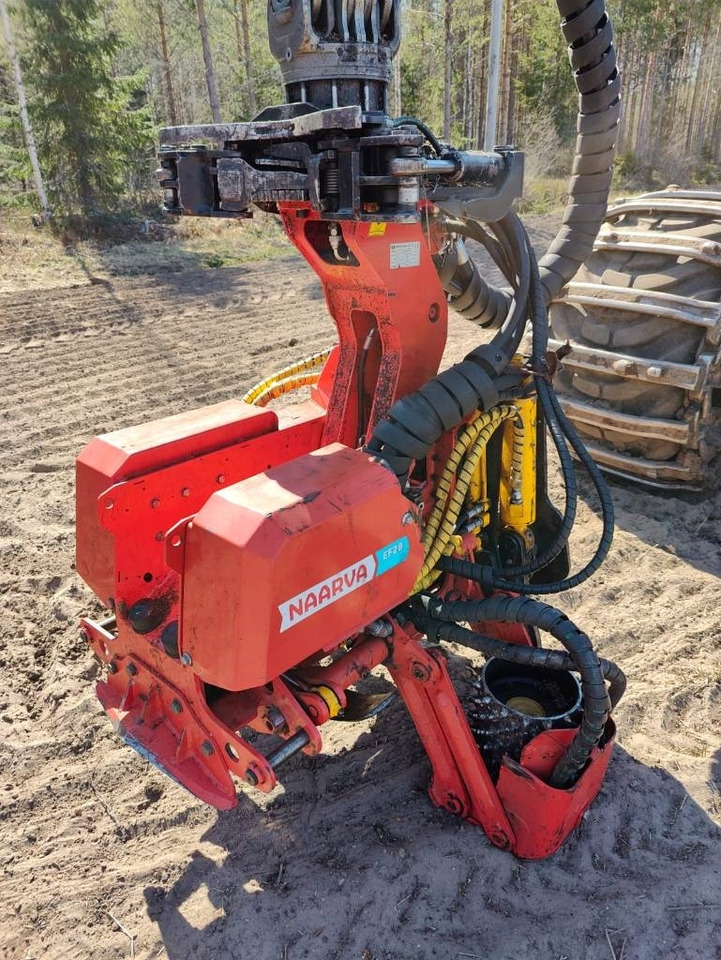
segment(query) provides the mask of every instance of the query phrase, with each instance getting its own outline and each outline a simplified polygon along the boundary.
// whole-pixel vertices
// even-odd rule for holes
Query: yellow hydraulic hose
[[[319,377],[319,372],[314,373],[315,379],[302,382],[296,382],[296,376],[306,374],[310,371],[317,371],[317,368],[322,367],[330,356],[331,349],[326,350],[303,359],[275,373],[256,384],[242,397],[243,401],[250,404],[263,406],[273,398],[303,385],[316,382]],[[272,388],[282,383],[286,386],[273,396],[266,396]],[[264,403],[257,403],[261,396],[265,398]]]
[[[467,495],[468,490],[489,441],[500,425],[507,420],[515,420],[515,425],[511,471],[511,484],[519,483],[524,445],[524,429],[515,406],[502,404],[482,414],[468,424],[458,438],[437,486],[436,503],[426,524],[423,536],[425,559],[414,585],[413,593],[426,589],[432,584],[440,573],[434,569],[442,556],[453,551],[456,525]],[[450,491],[455,479],[455,484],[452,495]]]
[[[301,373],[275,382],[267,387],[262,393],[258,394],[252,402],[254,406],[263,407],[272,400],[282,395],[305,386],[314,384],[318,382],[321,372],[312,370],[305,373]]]

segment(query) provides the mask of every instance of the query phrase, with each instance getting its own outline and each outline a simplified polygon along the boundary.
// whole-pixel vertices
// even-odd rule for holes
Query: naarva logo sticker
[[[281,623],[280,632],[283,632],[335,602],[353,592],[374,578],[405,561],[409,553],[409,542],[407,537],[403,537],[382,548],[373,555],[369,555],[282,603],[278,608],[281,615]]]

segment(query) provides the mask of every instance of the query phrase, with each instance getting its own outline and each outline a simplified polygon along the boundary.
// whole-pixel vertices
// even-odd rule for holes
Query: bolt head
[[[426,682],[430,676],[430,672],[426,666],[420,663],[415,663],[412,667],[411,673],[414,679],[420,682]]]
[[[259,779],[256,773],[252,768],[248,768],[244,776],[245,781],[252,786],[257,786]]]
[[[443,803],[444,808],[450,813],[458,815],[463,812],[463,805],[460,799],[454,793],[448,793],[445,797]]]
[[[401,523],[404,525],[410,525],[414,523],[416,518],[413,512],[409,511],[404,513],[401,519]]]
[[[201,751],[204,756],[208,757],[214,754],[214,747],[210,741],[206,740],[201,745]]]
[[[192,666],[192,656],[186,652],[181,655],[180,659],[181,663],[185,666]]]
[[[134,663],[129,663],[126,667],[126,672],[129,676],[133,676],[137,675],[138,670]]]
[[[183,709],[181,702],[177,698],[173,698],[170,703],[170,707],[171,711],[175,714],[180,714]]]

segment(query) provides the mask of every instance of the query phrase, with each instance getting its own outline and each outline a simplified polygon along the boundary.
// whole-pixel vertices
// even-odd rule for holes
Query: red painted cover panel
[[[262,685],[319,650],[332,648],[407,598],[423,559],[417,524],[409,521],[409,503],[402,495],[394,475],[359,451],[337,444],[332,444],[213,494],[187,529],[181,590],[180,648],[192,657],[193,669],[202,680],[233,691]]]
[[[111,534],[101,526],[98,510],[98,497],[113,484],[135,477],[254,438],[277,429],[278,421],[274,412],[253,407],[239,400],[231,400],[184,413],[95,437],[84,449],[76,460],[76,565],[78,572],[105,604],[114,593],[115,550]]]

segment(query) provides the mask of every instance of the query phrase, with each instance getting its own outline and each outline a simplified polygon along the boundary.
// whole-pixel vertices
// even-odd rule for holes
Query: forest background
[[[7,7],[19,54],[42,171],[56,218],[146,214],[159,205],[153,175],[158,128],[167,125],[250,119],[261,107],[283,101],[279,69],[267,46],[265,0],[20,0]],[[607,0],[623,77],[624,113],[616,172],[619,186],[641,188],[674,182],[690,185],[721,181],[721,0]],[[515,144],[527,153],[527,193],[539,203],[552,202],[570,168],[575,132],[576,100],[556,4],[547,0],[505,0],[498,142]],[[402,44],[391,92],[391,112],[417,115],[457,146],[476,149],[483,142],[491,0],[402,0]],[[0,41],[0,215],[6,218],[39,208],[20,119],[15,80],[6,45]]]

